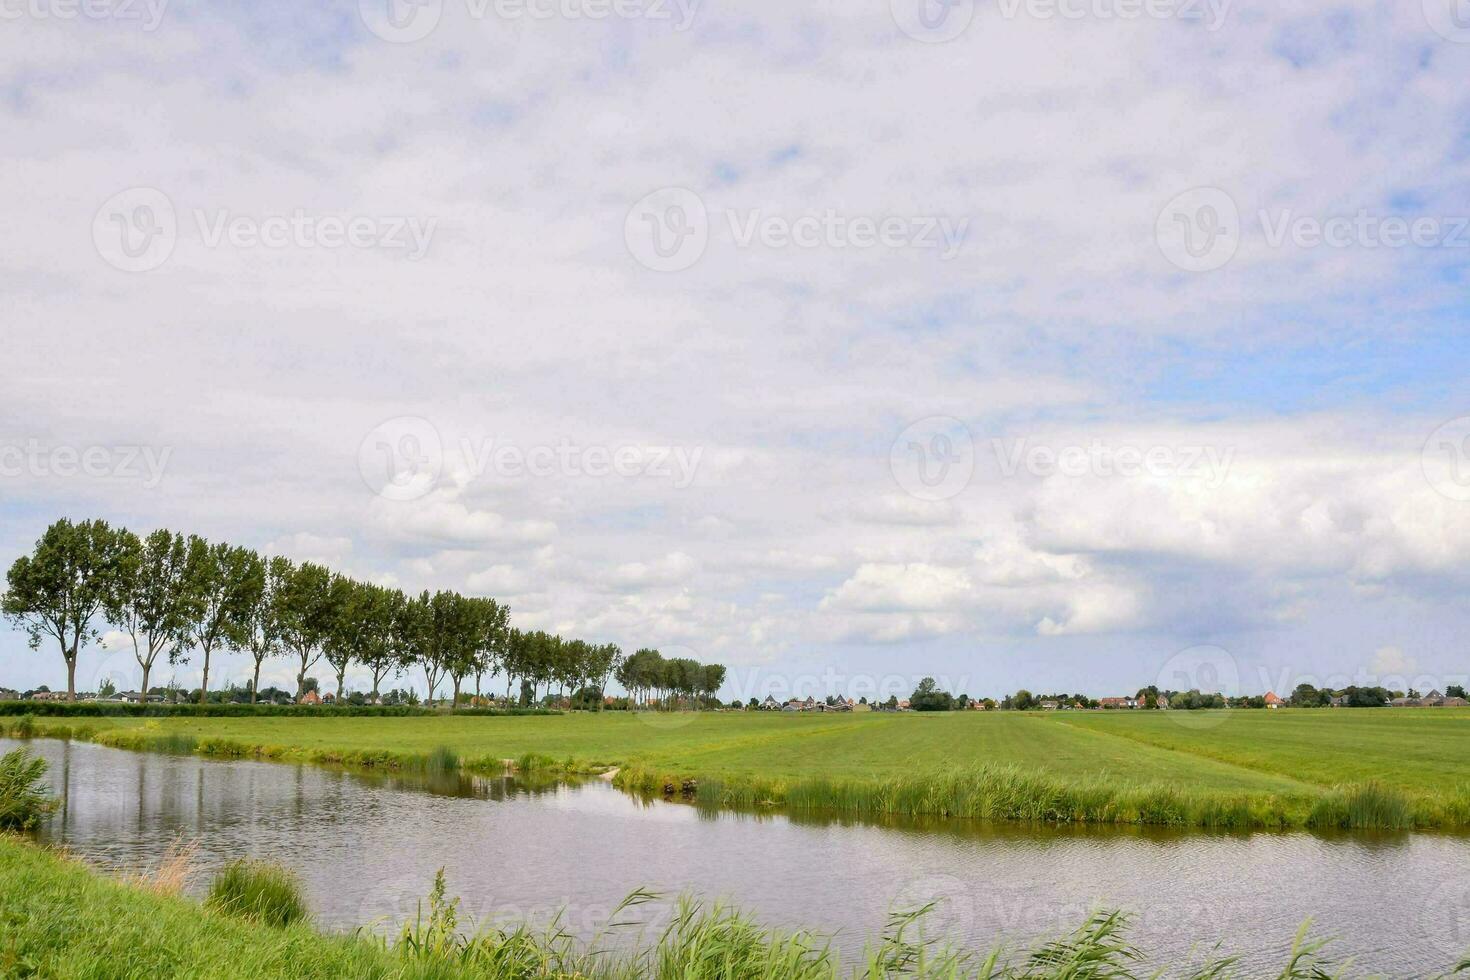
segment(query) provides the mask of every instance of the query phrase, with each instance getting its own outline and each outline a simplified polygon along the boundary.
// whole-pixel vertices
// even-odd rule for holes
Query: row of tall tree
[[[202,672],[200,700],[207,699],[211,664],[222,650],[245,654],[253,660],[252,703],[265,661],[281,656],[295,667],[298,698],[306,692],[309,671],[324,661],[333,671],[340,700],[348,670],[356,665],[372,675],[372,700],[377,700],[383,680],[414,668],[423,672],[430,704],[447,680],[456,704],[471,677],[478,695],[486,675],[504,674],[508,698],[517,679],[532,701],[542,688],[594,692],[599,702],[610,677],[624,678],[625,661],[618,647],[511,628],[509,609],[495,600],[442,591],[411,596],[396,589],[358,581],[311,562],[297,562],[162,529],[142,537],[98,519],[74,523],[63,518],[47,528],[31,554],[17,559],[9,570],[0,612],[27,633],[33,650],[54,639],[66,664],[68,698],[76,699],[76,663],[86,644],[99,640],[103,624],[128,636],[142,673],[142,691],[148,691],[151,671],[161,658],[177,665],[197,653]],[[665,661],[655,651],[642,650],[634,656],[641,686],[667,691],[712,693],[724,679],[723,666],[712,689],[707,686],[716,669],[687,661]],[[663,665],[681,664],[676,673],[652,672],[650,655]]]
[[[656,650],[643,648],[625,659],[616,667],[616,679],[633,698],[635,705],[646,704],[652,696],[661,701],[667,701],[672,697],[711,698],[724,683],[727,668],[719,664],[702,664],[690,658],[665,658]]]

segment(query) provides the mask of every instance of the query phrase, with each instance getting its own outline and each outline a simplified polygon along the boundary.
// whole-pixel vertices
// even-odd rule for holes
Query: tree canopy
[[[53,638],[68,668],[68,697],[76,699],[75,670],[80,651],[99,638],[103,621],[130,637],[142,674],[142,691],[150,691],[150,674],[160,657],[182,664],[197,652],[202,673],[198,699],[207,701],[212,658],[223,650],[247,654],[254,665],[249,698],[256,700],[263,664],[275,657],[289,657],[295,670],[297,699],[318,686],[310,671],[325,659],[335,676],[335,699],[343,699],[348,672],[355,666],[372,675],[372,701],[379,701],[382,683],[414,667],[423,671],[429,703],[448,680],[453,705],[468,697],[463,684],[472,677],[477,698],[485,675],[503,674],[508,699],[519,681],[526,701],[572,696],[581,706],[601,708],[609,681],[616,679],[634,696],[657,693],[666,705],[711,698],[724,682],[726,668],[644,649],[626,660],[618,645],[513,628],[509,606],[489,597],[464,595],[451,590],[423,591],[412,597],[397,589],[357,580],[316,563],[262,555],[250,549],[160,529],[143,537],[96,519],[77,524],[63,518],[46,529],[31,554],[18,558],[10,567],[0,611],[28,635],[33,650]]]

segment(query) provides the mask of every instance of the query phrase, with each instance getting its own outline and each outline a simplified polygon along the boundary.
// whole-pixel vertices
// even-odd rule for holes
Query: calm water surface
[[[303,766],[126,752],[83,743],[36,740],[29,747],[52,762],[50,780],[66,807],[48,821],[41,835],[109,868],[146,871],[178,837],[196,842],[203,873],[245,854],[286,863],[301,875],[321,924],[340,929],[409,917],[442,866],[450,889],[477,918],[545,919],[565,906],[568,927],[590,937],[631,887],[729,897],[768,924],[832,932],[836,947],[853,954],[882,929],[889,907],[942,900],[932,925],[975,947],[1020,943],[1072,929],[1099,903],[1136,912],[1135,942],[1160,960],[1204,956],[1217,941],[1259,969],[1280,968],[1297,927],[1310,916],[1316,934],[1337,936],[1334,951],[1354,958],[1356,970],[1417,977],[1446,969],[1470,948],[1470,839],[1430,835],[1326,838],[1307,834],[1219,835],[1000,827],[959,822],[868,824],[705,812],[683,804],[641,801],[600,782],[535,789],[508,779],[458,778],[413,782]],[[654,906],[641,917],[655,925],[667,910]],[[0,738],[0,752],[19,744]]]

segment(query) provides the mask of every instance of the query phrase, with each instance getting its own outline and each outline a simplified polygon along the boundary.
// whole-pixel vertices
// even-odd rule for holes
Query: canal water
[[[47,821],[40,836],[104,867],[132,873],[154,867],[177,841],[194,843],[199,871],[190,888],[202,892],[210,872],[241,855],[278,861],[300,874],[320,925],[385,929],[413,914],[440,867],[463,910],[479,920],[547,922],[560,911],[567,928],[590,939],[629,890],[641,886],[673,898],[684,891],[731,900],[769,925],[820,930],[849,958],[882,931],[889,910],[939,901],[928,927],[974,949],[1024,944],[1071,930],[1097,907],[1123,908],[1137,917],[1131,938],[1159,965],[1205,958],[1218,942],[1252,973],[1281,970],[1299,925],[1311,917],[1313,936],[1334,937],[1333,955],[1353,959],[1353,972],[1422,977],[1446,970],[1470,949],[1470,838],[1421,834],[1322,836],[1302,833],[1231,835],[993,825],[956,821],[862,823],[702,810],[688,805],[635,798],[601,781],[535,787],[506,778],[399,779],[315,767],[129,752],[78,742],[36,740],[25,744],[52,764],[48,778],[65,807]],[[669,911],[661,902],[638,915],[654,931]],[[0,753],[22,744],[0,738]]]

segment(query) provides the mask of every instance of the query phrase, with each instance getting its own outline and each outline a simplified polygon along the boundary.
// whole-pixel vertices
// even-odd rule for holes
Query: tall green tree
[[[621,662],[616,665],[613,671],[613,677],[626,691],[635,710],[639,703],[637,684],[635,682],[636,666],[641,650],[630,656],[623,658]]]
[[[515,680],[525,677],[525,666],[528,658],[529,634],[521,630],[512,627],[507,630],[504,649],[501,656],[500,668],[507,680],[506,699],[510,699]]]
[[[661,691],[665,676],[665,662],[659,651],[649,648],[641,648],[625,660],[616,676],[620,684],[633,696],[635,707],[644,706],[651,694]]]
[[[475,598],[474,602],[478,611],[477,622],[478,649],[475,664],[476,688],[475,692],[477,700],[482,694],[482,682],[485,674],[492,673],[502,666],[509,633],[509,608],[491,598]]]
[[[275,593],[283,587],[292,570],[291,563],[285,558],[266,559],[252,551],[241,549],[239,575],[239,602],[231,611],[233,621],[226,635],[232,649],[249,654],[253,660],[254,670],[250,691],[250,703],[257,703],[261,667],[264,661],[280,653],[280,631],[275,616],[276,610]]]
[[[241,648],[243,635],[239,632],[243,626],[251,581],[253,552],[223,543],[211,544],[197,535],[190,535],[187,541],[185,588],[189,611],[190,641],[202,654],[201,705],[207,701],[212,653],[219,647]]]
[[[415,656],[416,661],[425,673],[427,687],[426,706],[432,707],[435,693],[444,676],[448,643],[451,634],[453,621],[457,613],[454,593],[441,591],[431,594],[425,590],[417,601],[420,605]]]
[[[561,638],[543,631],[536,631],[530,635],[529,654],[528,661],[525,666],[525,679],[531,683],[534,703],[540,701],[540,685],[546,684],[549,692],[550,684],[560,651]]]
[[[181,662],[191,636],[191,603],[187,586],[187,545],[181,534],[159,529],[140,539],[130,531],[122,530],[120,554],[121,570],[114,589],[104,605],[108,623],[130,635],[135,657],[142,670],[142,693],[146,701],[151,671],[158,657],[166,653],[170,663]]]
[[[381,683],[390,673],[395,675],[409,663],[407,651],[398,633],[408,600],[400,590],[368,585],[362,600],[362,613],[366,621],[362,636],[362,646],[358,654],[361,664],[371,672],[373,679],[370,701],[375,704],[379,701]]]
[[[463,682],[466,677],[480,672],[482,660],[485,609],[478,600],[451,592],[452,598],[450,603],[443,648],[442,664],[451,681],[452,687],[451,708],[458,705]]]
[[[589,677],[595,680],[598,696],[599,710],[606,695],[606,688],[609,680],[621,667],[623,660],[620,648],[614,644],[603,644],[594,648],[589,666]]]
[[[329,586],[328,610],[328,625],[322,645],[325,658],[332,667],[337,681],[335,700],[340,705],[344,694],[345,674],[355,659],[360,659],[369,642],[369,634],[374,625],[372,620],[373,586],[358,582],[341,575],[334,575]]]
[[[679,697],[693,699],[695,693],[702,684],[703,667],[697,662],[689,658],[675,658],[664,661],[664,688],[676,695],[670,707],[677,708]]]
[[[321,659],[332,622],[332,577],[326,568],[306,561],[298,567],[292,567],[272,596],[275,620],[282,648],[297,659],[299,665],[297,695],[299,700],[306,692],[307,671]]]
[[[726,678],[727,669],[723,664],[705,664],[701,670],[701,678],[700,693],[706,698],[713,698],[722,686]]]
[[[563,643],[559,651],[558,661],[556,665],[556,676],[559,684],[558,699],[564,690],[570,690],[574,693],[580,688],[590,666],[591,646],[583,640],[575,639]]]
[[[7,573],[7,589],[0,603],[4,616],[28,635],[30,649],[39,650],[44,637],[55,639],[67,668],[67,699],[75,701],[75,673],[79,653],[86,644],[99,638],[93,623],[105,610],[109,596],[115,593],[122,570],[121,559],[122,539],[120,533],[101,520],[89,520],[76,524],[64,518],[48,527],[36,544],[33,554],[16,559]]]

